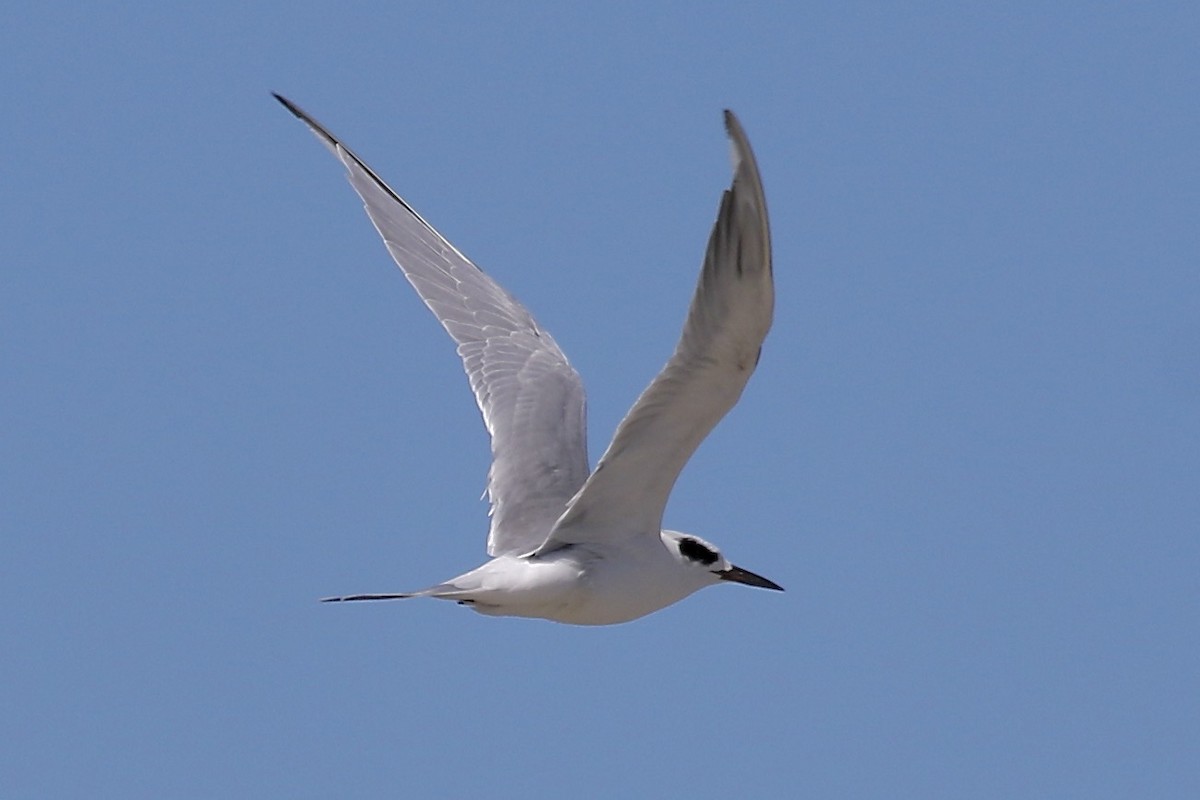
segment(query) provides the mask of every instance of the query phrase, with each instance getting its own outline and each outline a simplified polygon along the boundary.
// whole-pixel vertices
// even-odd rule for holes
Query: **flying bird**
[[[780,591],[778,584],[730,563],[716,546],[698,536],[661,528],[664,509],[680,471],[703,439],[738,400],[758,361],[773,315],[774,294],[767,208],[757,165],[742,126],[730,110],[723,113],[732,151],[733,179],[723,194],[681,337],[672,356],[626,414],[595,469],[589,469],[586,448],[585,392],[580,378],[550,334],[537,323],[526,308],[443,237],[345,145],[294,103],[276,93],[274,97],[307,126],[341,163],[396,264],[454,341],[491,440],[492,463],[486,480],[491,519],[484,565],[419,591],[327,597],[330,602],[428,597],[455,601],[485,615],[531,617],[582,625],[607,625],[633,620],[671,605],[702,588],[726,581]]]

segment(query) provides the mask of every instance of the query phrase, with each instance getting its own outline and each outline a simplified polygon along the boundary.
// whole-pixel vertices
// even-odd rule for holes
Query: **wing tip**
[[[281,94],[276,92],[271,92],[271,95],[291,113],[298,118],[303,120],[307,117],[297,105]]]
[[[281,94],[276,92],[270,94],[295,117],[305,123],[318,139],[340,157],[337,150],[342,147],[338,139],[299,106]]]
[[[737,173],[744,163],[754,164],[754,159],[747,135],[738,118],[734,112],[728,108],[723,110],[724,125],[731,144],[731,158],[734,172]]]
[[[764,229],[766,228],[766,202],[760,174],[755,156],[747,135],[738,118],[731,109],[724,109],[724,118],[726,131],[730,141],[730,147],[733,177],[731,189],[736,191],[740,184],[747,193],[751,202],[757,206],[762,217]],[[765,238],[769,241],[769,233],[764,233]]]
[[[309,127],[319,134],[324,134],[323,139],[328,136],[320,125],[298,105],[286,97],[279,93],[271,91],[271,95],[289,112],[295,117],[303,122]]]

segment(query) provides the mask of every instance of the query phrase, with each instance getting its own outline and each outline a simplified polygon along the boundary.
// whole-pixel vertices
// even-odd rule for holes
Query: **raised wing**
[[[731,140],[734,176],[731,187],[724,193],[683,332],[674,354],[620,423],[609,447],[539,552],[548,552],[566,544],[659,533],[665,504],[682,468],[704,438],[737,401],[757,364],[763,341],[772,323],[774,297],[768,217],[760,176],[748,140],[734,114],[725,111],[725,124]]]
[[[455,342],[490,437],[493,460],[488,477],[491,523],[487,548],[490,555],[527,552],[539,546],[587,476],[585,396],[581,380],[549,333],[541,329],[523,306],[456,249],[342,143],[296,105],[276,93],[276,99],[303,121],[346,167],[350,183],[363,200],[368,215],[406,277]]]

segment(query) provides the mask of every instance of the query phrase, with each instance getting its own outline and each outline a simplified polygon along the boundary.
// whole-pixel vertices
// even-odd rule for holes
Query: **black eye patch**
[[[717,553],[710,549],[700,542],[691,538],[681,538],[679,541],[679,550],[682,555],[691,560],[706,565],[710,565],[717,561],[719,557]]]

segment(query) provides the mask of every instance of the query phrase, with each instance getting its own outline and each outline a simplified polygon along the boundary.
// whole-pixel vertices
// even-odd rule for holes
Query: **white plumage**
[[[492,517],[486,550],[494,558],[467,573],[418,592],[332,596],[329,601],[431,597],[458,601],[486,614],[537,617],[574,624],[613,624],[644,616],[722,580],[779,590],[775,583],[730,564],[716,547],[695,536],[661,529],[665,504],[682,468],[702,440],[737,401],[755,367],[772,319],[774,295],[766,204],[756,163],[742,128],[732,112],[724,112],[733,155],[733,182],[723,196],[684,329],[674,354],[625,416],[595,470],[587,468],[584,387],[554,340],[517,301],[448,242],[350,150],[292,102],[275,96],[337,156],[397,265],[455,342],[491,439],[493,460],[487,482]]]

